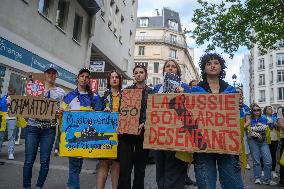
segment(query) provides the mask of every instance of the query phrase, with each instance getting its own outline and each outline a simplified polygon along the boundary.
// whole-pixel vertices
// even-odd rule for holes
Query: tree
[[[284,36],[284,0],[223,0],[220,4],[213,3],[209,3],[205,0],[196,0],[203,7],[194,11],[194,18],[191,20],[198,26],[191,32],[196,38],[196,44],[201,45],[208,42],[207,51],[215,50],[216,46],[225,50],[224,51],[232,56],[238,50],[240,46],[245,46],[250,49],[257,43],[259,49],[262,53],[266,53],[268,49],[276,49],[283,46]]]

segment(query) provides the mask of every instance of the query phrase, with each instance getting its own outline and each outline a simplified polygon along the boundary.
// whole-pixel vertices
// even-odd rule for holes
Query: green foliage
[[[227,53],[233,56],[233,53],[237,51],[240,46],[245,46],[250,49],[257,43],[259,50],[263,53],[267,52],[268,49],[275,49],[283,45],[284,35],[284,0],[223,0],[220,4],[209,3],[205,0],[196,0],[203,7],[195,10],[193,19],[192,20],[197,26],[192,32],[196,39],[197,44],[201,45],[208,42],[207,51],[215,50],[216,47],[222,48]]]

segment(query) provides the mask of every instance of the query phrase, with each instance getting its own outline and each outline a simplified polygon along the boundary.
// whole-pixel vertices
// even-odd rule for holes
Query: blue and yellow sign
[[[97,158],[117,158],[118,135],[117,137],[118,113],[106,112],[64,112],[62,120],[62,131],[60,139],[60,156],[76,157]]]

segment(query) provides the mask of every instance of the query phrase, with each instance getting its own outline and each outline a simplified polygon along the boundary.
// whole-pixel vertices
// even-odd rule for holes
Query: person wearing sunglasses
[[[245,128],[247,128],[248,142],[250,149],[253,161],[253,169],[255,180],[255,184],[261,184],[270,185],[272,186],[277,184],[276,182],[272,181],[271,176],[272,164],[272,160],[268,144],[267,143],[266,136],[266,132],[267,132],[269,128],[267,124],[267,120],[262,114],[261,108],[256,104],[252,104],[251,107],[252,112],[250,118],[250,125],[246,124],[245,123]],[[262,180],[261,178],[261,167],[260,158],[262,157],[264,165],[264,176]]]

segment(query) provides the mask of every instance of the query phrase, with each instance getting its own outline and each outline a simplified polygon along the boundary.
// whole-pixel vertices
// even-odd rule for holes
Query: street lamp
[[[232,79],[233,79],[234,87],[235,87],[236,80],[237,78],[236,74],[233,74]]]

